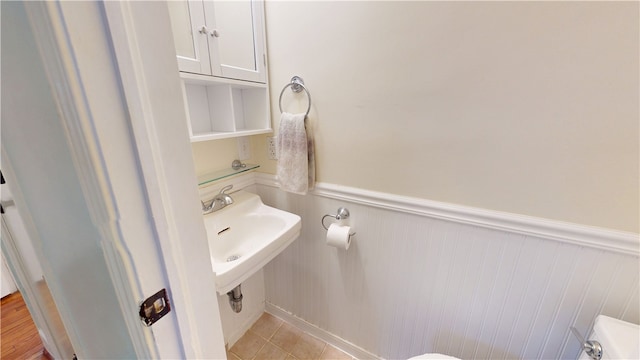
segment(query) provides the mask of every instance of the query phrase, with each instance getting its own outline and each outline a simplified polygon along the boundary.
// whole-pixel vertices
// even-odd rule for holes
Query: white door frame
[[[203,225],[186,116],[167,5],[158,6],[157,17],[149,16],[149,4],[142,2],[105,2],[104,6],[130,117],[149,201],[155,222],[160,245],[178,313],[178,317],[185,353],[188,358],[226,358],[222,329],[215,288],[215,280],[210,261],[206,231]],[[158,83],[171,85],[172,99],[166,98],[167,88],[160,88]],[[154,29],[152,35],[163,41],[149,41],[150,29]],[[167,24],[159,29],[158,24]],[[168,79],[160,81],[163,76]]]
[[[50,2],[24,3],[50,84],[63,120],[91,217],[100,225],[104,255],[137,357],[152,358],[175,357],[178,350],[184,358],[226,358],[223,336],[205,230],[201,218],[196,180],[167,8],[163,2],[106,2],[102,3]],[[139,303],[150,294],[148,288],[166,283],[171,297],[173,314],[148,328],[142,327],[136,311]],[[150,216],[139,221],[126,221],[140,218],[140,204],[130,205],[133,200],[143,199]],[[79,355],[90,356],[90,349],[74,342],[73,333],[69,333],[71,340]],[[124,157],[112,144],[119,141],[124,142],[122,147],[132,146],[133,151]],[[88,54],[82,50],[103,40],[108,39],[105,46],[94,48],[100,54]],[[104,89],[95,86],[96,81],[114,81],[119,87],[116,91],[107,84]],[[118,165],[123,162],[136,165],[121,172]],[[124,124],[132,143],[122,138]],[[87,41],[86,36],[93,36],[98,41]],[[119,106],[113,110],[114,100]],[[131,180],[127,185],[122,178]]]

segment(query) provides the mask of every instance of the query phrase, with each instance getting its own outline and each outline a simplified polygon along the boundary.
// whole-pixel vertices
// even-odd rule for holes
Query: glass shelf
[[[255,169],[259,167],[259,165],[253,164],[245,164],[246,166],[236,170],[232,168],[228,168],[209,173],[202,175],[198,177],[198,187],[215,181],[235,175]]]

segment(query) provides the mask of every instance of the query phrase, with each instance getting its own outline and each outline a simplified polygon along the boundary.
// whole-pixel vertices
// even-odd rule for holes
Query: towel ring
[[[311,106],[311,96],[309,92],[304,85],[304,82],[302,78],[295,75],[291,80],[291,82],[286,85],[282,90],[279,97],[279,109],[282,114],[282,97],[285,90],[290,86],[293,92],[298,93],[304,90],[308,97],[308,107],[305,114],[305,119],[310,112]]]

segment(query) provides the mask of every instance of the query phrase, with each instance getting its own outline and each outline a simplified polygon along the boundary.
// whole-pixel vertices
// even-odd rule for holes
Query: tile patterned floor
[[[227,352],[227,359],[232,360],[291,360],[295,359],[302,360],[353,360],[354,358],[347,354],[268,313],[264,313],[260,318]]]

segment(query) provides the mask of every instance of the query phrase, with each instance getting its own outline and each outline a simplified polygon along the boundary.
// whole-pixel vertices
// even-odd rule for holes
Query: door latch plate
[[[139,315],[142,321],[146,326],[150,326],[153,324],[165,315],[170,312],[171,308],[166,289],[159,290],[160,291],[143,301],[140,306]]]

